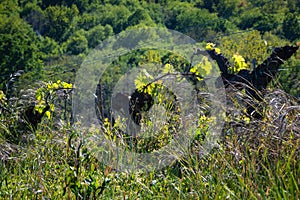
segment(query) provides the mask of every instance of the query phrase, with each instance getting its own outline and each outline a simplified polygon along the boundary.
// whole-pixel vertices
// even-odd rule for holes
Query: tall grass
[[[88,152],[77,131],[66,124],[57,127],[50,121],[45,120],[34,134],[27,134],[27,143],[17,144],[9,143],[1,133],[0,140],[0,199],[150,199],[287,199],[300,199],[300,164],[299,160],[300,132],[300,109],[299,102],[280,90],[276,90],[266,95],[261,111],[263,115],[262,119],[245,120],[242,114],[234,114],[229,110],[222,138],[219,143],[219,148],[214,148],[209,155],[200,158],[195,152],[183,157],[169,166],[157,171],[129,173],[120,172],[102,164]],[[243,106],[233,111],[242,113]]]

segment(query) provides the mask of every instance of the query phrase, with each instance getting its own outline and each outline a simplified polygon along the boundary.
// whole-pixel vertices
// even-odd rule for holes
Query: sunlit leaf
[[[55,110],[55,108],[54,104],[50,104],[50,110],[53,111]]]
[[[4,97],[5,96],[3,91],[1,89],[0,92],[0,99],[1,101]]]
[[[50,118],[51,120],[51,115],[50,111],[46,111],[45,114],[49,120]]]
[[[168,63],[164,65],[163,72],[165,74],[174,72],[175,70],[173,66],[170,64]]]
[[[207,43],[206,46],[206,50],[214,50],[212,49],[216,46],[215,45],[214,43]]]
[[[221,51],[219,48],[215,48],[216,45],[213,43],[207,43],[206,46],[206,50],[215,50],[218,55],[219,53],[220,55]]]
[[[52,83],[54,84],[52,85],[54,89],[58,89],[59,87],[60,86],[56,83]]]
[[[36,98],[39,102],[42,98],[42,94],[40,93],[38,93],[36,97]]]
[[[234,63],[233,72],[236,73],[243,69],[247,69],[248,67],[248,66],[245,61],[245,60],[242,56],[238,54],[234,54],[232,58],[233,58]]]

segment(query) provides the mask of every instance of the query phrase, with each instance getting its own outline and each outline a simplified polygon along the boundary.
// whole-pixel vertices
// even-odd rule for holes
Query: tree
[[[76,32],[75,31],[74,35],[73,35],[67,40],[66,45],[66,50],[67,52],[72,54],[77,55],[81,53],[85,53],[88,49],[88,41],[85,36],[85,32],[84,30],[80,30]]]
[[[241,15],[236,18],[237,23],[239,28],[244,29],[250,28],[254,26],[254,24],[261,20],[262,20],[262,15],[263,15],[261,11],[258,7],[254,7],[253,9],[245,10]]]
[[[86,35],[88,42],[88,47],[91,48],[95,48],[101,42],[109,36],[113,35],[113,30],[111,26],[109,25],[104,26],[100,25],[97,25],[88,31]]]
[[[172,2],[164,9],[165,17],[165,24],[167,27],[168,28],[172,29],[176,29],[177,23],[177,16],[178,16],[184,12],[188,11],[190,12],[193,8],[189,3],[183,2]]]
[[[62,5],[62,1],[60,0],[42,0],[41,7],[42,9],[46,9],[47,7],[54,6]]]
[[[237,13],[238,9],[238,5],[240,2],[240,0],[220,0],[218,4],[216,4],[217,11],[219,16],[227,19],[233,15],[235,15]]]
[[[8,0],[4,0],[0,2],[0,13],[7,16],[18,15],[21,9],[18,5],[17,1]]]
[[[272,14],[264,14],[259,18],[260,19],[253,24],[253,28],[261,32],[262,34],[268,31],[276,30],[280,23],[280,17],[279,19],[278,15]]]
[[[282,29],[284,37],[292,41],[293,41],[300,38],[300,31],[299,33],[300,27],[300,21],[299,23],[300,17],[299,19],[298,14],[294,13],[290,13],[288,14],[287,14],[283,22]]]
[[[20,14],[21,18],[26,20],[32,27],[34,31],[36,31],[39,35],[43,30],[45,22],[45,18],[43,10],[38,6],[36,2],[32,3],[27,3],[23,8]]]
[[[300,10],[300,1],[291,0],[287,0],[287,7],[288,7],[290,12],[293,13],[298,12],[299,14]]]
[[[220,42],[220,48],[221,48],[224,55],[228,57],[238,53],[239,54],[244,57],[249,68],[250,70],[253,60],[254,60],[258,63],[263,61],[267,56],[267,50],[269,45],[271,45],[262,40],[262,37],[259,31],[251,31],[247,32],[244,32],[244,33],[227,36],[222,38]]]
[[[62,42],[67,39],[66,37],[68,30],[70,27],[74,18],[78,16],[79,12],[76,6],[72,6],[72,8],[69,8],[65,6],[49,6],[45,11],[45,27],[43,31],[42,30],[42,35],[44,35],[54,39],[59,42]]]
[[[108,5],[103,5],[98,8],[96,8],[98,9],[92,13],[95,15],[96,15],[96,23],[101,25],[104,26],[108,24],[112,27],[113,27],[114,33],[120,33],[121,31],[126,29],[128,21],[128,17],[132,14],[131,13],[125,6],[121,5],[118,6],[114,5],[106,4]]]
[[[144,9],[138,8],[128,19],[128,25],[126,26],[134,26],[142,23],[143,24],[148,25],[152,25],[152,26],[156,24],[154,23],[149,15]]]
[[[214,1],[210,0],[203,0],[203,2],[197,4],[201,4],[199,6],[208,10],[210,11],[208,12],[215,12],[216,10],[216,4],[220,3],[219,2],[219,0]]]
[[[84,13],[79,17],[77,19],[77,26],[79,29],[83,29],[87,31],[88,30],[92,28],[97,25],[97,14],[91,13]]]
[[[9,75],[19,70],[23,70],[27,71],[35,72],[39,71],[43,65],[40,59],[41,58],[41,54],[38,49],[39,40],[29,25],[17,15],[9,16],[1,14],[0,17],[1,18],[0,25],[0,70],[0,76],[1,88],[3,88],[7,79]]]
[[[164,18],[163,9],[162,5],[153,3],[147,3],[149,4],[145,4],[145,6],[143,6],[147,11],[153,21],[157,24],[163,24]]]
[[[219,20],[216,14],[212,14],[207,11],[209,10],[203,9],[194,8],[190,9],[187,9],[182,11],[182,13],[177,16],[176,19],[176,30],[181,31],[198,40],[203,40],[209,36],[214,35],[217,30],[219,22]]]
[[[62,47],[53,39],[46,36],[41,38],[41,42],[39,44],[39,49],[42,54],[43,54],[42,56],[43,60],[46,60],[52,57],[59,56],[63,51]]]
[[[89,4],[89,0],[65,0],[63,1],[64,5],[65,5],[69,7],[72,7],[73,5],[77,5],[76,6],[80,12],[81,13],[82,13],[88,8]]]

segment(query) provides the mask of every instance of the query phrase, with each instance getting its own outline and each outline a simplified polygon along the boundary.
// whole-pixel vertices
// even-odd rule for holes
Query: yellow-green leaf
[[[50,111],[46,111],[45,114],[49,120],[50,118],[51,120],[51,115]]]
[[[246,64],[245,60],[242,56],[238,54],[234,54],[232,58],[233,58],[234,64],[234,70],[233,68],[234,73],[238,72],[243,69],[247,69],[248,65]]]
[[[54,108],[54,104],[50,104],[50,110],[53,111],[54,111],[55,107]]]
[[[197,70],[197,66],[196,65],[194,66],[190,69],[190,72],[195,73]]]
[[[72,84],[71,83],[63,82],[61,83],[63,88],[67,89],[71,89],[72,88]]]
[[[4,93],[1,89],[0,91],[0,99],[1,101],[4,97]]]
[[[52,85],[54,89],[58,89],[59,87],[60,86],[56,83],[52,83],[54,84]]]
[[[36,97],[37,100],[40,101],[41,101],[42,97],[42,94],[40,93],[38,93]]]
[[[164,65],[163,72],[164,74],[171,73],[175,71],[173,66],[170,64],[168,63]]]
[[[213,43],[207,43],[206,46],[207,51],[208,50],[212,50],[215,46],[215,44]]]
[[[222,51],[218,48],[213,49],[215,50],[217,54],[220,54],[221,52]]]

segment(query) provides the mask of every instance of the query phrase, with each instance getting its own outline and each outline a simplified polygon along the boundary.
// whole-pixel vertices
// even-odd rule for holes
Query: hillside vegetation
[[[159,128],[161,135],[147,138],[130,137],[123,129],[124,122],[111,116],[110,105],[114,87],[125,72],[150,62],[162,69],[167,75],[175,74],[193,85],[200,112],[192,116],[198,129],[190,142],[189,151],[184,155],[173,153],[179,158],[161,169],[145,171],[125,172],[99,160],[89,150],[89,144],[83,139],[80,124],[73,112],[72,102],[76,89],[75,80],[82,63],[104,41],[126,31],[150,27],[166,28],[177,31],[196,40],[195,49],[182,49],[195,59],[199,59],[197,51],[214,52],[227,58],[230,65],[227,72],[233,76],[246,71],[251,72],[271,55],[276,47],[300,46],[300,2],[296,0],[189,0],[183,1],[173,0],[142,1],[134,0],[1,0],[0,6],[0,199],[288,199],[300,199],[300,55],[299,51],[284,59],[268,85],[260,91],[244,83],[241,88],[226,87],[226,111],[220,137],[208,155],[201,156],[201,146],[211,132],[209,126],[217,123],[211,114],[212,106],[205,95],[209,95],[204,77],[217,73],[212,69],[218,65],[212,65],[204,59],[197,66],[179,55],[162,50],[144,49],[134,50],[115,59],[99,81],[99,89],[95,88],[96,108],[100,129],[92,127],[88,132],[95,135],[103,132],[106,138],[129,151],[142,153],[155,151],[167,144],[180,132],[181,110],[175,94],[148,74],[152,69],[143,70],[134,81],[137,90],[131,96],[129,111],[135,123],[153,126],[151,118],[140,117],[139,113],[148,112],[153,104],[163,105],[169,119]],[[143,99],[143,105],[134,104],[134,97]],[[125,41],[122,48],[129,50],[132,46]],[[253,98],[247,91],[257,91]],[[256,111],[257,115],[251,114],[249,107]],[[107,55],[117,53],[108,51]],[[158,36],[151,32],[153,38]],[[81,96],[83,102],[87,97]],[[159,110],[155,116],[159,118]]]

